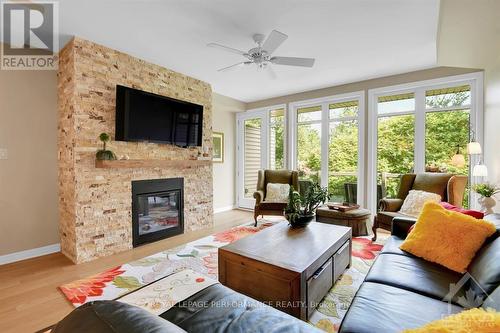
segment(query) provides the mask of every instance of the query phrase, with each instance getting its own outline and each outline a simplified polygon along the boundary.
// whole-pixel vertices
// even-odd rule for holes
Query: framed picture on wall
[[[223,163],[224,161],[224,133],[220,132],[213,132],[213,162],[218,163]]]

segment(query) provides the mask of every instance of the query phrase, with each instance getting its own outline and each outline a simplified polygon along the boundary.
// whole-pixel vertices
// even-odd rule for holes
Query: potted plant
[[[101,133],[99,136],[99,140],[103,142],[103,149],[97,151],[96,155],[96,159],[99,160],[117,160],[116,156],[111,150],[107,150],[106,145],[106,144],[110,139],[109,135],[106,133]]]
[[[327,188],[323,188],[317,183],[310,185],[303,197],[291,186],[289,194],[289,200],[285,210],[285,216],[292,227],[304,227],[314,219],[316,208],[320,205],[327,201],[328,195]]]
[[[492,208],[496,205],[496,201],[492,196],[500,192],[500,188],[498,186],[488,183],[481,183],[473,186],[473,190],[481,196],[478,201],[481,206],[481,210],[486,214],[492,214],[493,212]]]

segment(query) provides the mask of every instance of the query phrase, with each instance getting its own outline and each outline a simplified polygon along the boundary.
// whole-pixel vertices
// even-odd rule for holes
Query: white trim
[[[229,205],[231,206],[227,206],[216,208],[214,208],[214,214],[220,213],[233,210],[234,209],[238,206],[235,205]]]
[[[483,103],[484,99],[483,92],[483,84],[484,76],[483,72],[476,72],[472,73],[445,77],[378,88],[368,90],[368,150],[367,207],[372,213],[376,213],[377,177],[377,123],[379,117],[391,116],[392,114],[378,116],[377,108],[378,96],[406,93],[415,93],[415,165],[415,172],[421,172],[425,170],[425,138],[420,137],[423,132],[425,136],[425,114],[428,112],[439,111],[431,109],[425,110],[425,91],[445,87],[452,85],[459,85],[468,84],[471,88],[471,105],[460,107],[465,109],[469,108],[471,113],[470,126],[475,132],[477,141],[483,144]],[[471,155],[470,162],[471,164],[469,170],[477,161],[477,157]],[[475,200],[471,199],[470,204],[473,209],[476,205]],[[469,177],[472,186],[477,180],[473,177]],[[471,190],[471,198],[475,197]],[[445,110],[451,110],[451,108]]]
[[[5,255],[0,256],[0,265],[2,265],[19,261],[37,257],[53,253],[60,252],[60,243],[54,244],[37,248],[21,251]]]

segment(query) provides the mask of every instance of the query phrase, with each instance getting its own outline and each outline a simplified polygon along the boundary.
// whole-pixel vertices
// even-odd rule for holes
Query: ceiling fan
[[[278,56],[271,56],[274,52],[288,37],[287,35],[274,29],[265,40],[264,34],[254,34],[253,39],[257,46],[246,52],[216,43],[209,43],[207,46],[216,48],[244,56],[247,60],[219,69],[218,72],[223,72],[247,65],[255,64],[258,69],[267,69],[268,73],[273,77],[277,77],[269,64],[308,67],[313,67],[315,60],[314,58],[286,57]]]

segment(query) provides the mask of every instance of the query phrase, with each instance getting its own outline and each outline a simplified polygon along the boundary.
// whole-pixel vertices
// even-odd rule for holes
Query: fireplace
[[[183,208],[183,203],[184,199],[183,190],[183,178],[171,178],[167,179],[163,179],[132,181],[132,208],[133,246],[135,247],[144,244],[180,234],[184,233]]]

